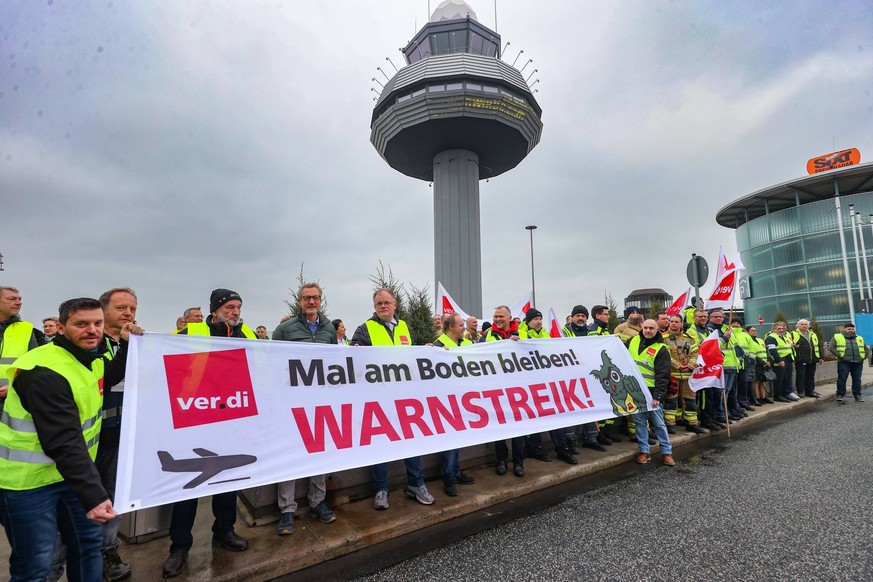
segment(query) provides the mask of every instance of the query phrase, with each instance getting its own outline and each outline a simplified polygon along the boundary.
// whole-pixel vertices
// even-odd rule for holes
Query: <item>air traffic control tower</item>
[[[515,167],[538,144],[542,132],[541,109],[521,72],[501,59],[501,36],[479,23],[473,10],[463,0],[445,0],[438,5],[430,20],[403,50],[407,63],[385,85],[376,103],[371,122],[371,142],[389,166],[408,176],[434,184],[435,277],[466,312],[482,316],[482,295],[479,181],[497,176]]]

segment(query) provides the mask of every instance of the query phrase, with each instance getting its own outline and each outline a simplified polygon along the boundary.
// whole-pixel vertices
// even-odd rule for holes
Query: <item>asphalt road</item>
[[[546,510],[504,524],[398,564],[363,579],[376,581],[465,580],[742,580],[873,580],[873,390],[864,390],[866,403],[825,401],[804,414],[685,458],[679,453],[676,469],[651,464],[628,478],[574,496]]]

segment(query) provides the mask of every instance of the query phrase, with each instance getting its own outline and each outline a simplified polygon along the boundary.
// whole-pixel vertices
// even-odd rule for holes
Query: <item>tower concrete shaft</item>
[[[433,157],[435,281],[440,282],[464,310],[479,317],[483,316],[482,299],[479,181],[479,159],[475,153],[467,150],[446,150]]]

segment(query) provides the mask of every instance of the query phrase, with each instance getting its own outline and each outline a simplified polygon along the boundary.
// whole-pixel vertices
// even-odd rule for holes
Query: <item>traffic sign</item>
[[[704,258],[693,253],[687,267],[687,278],[689,282],[693,287],[698,288],[705,284],[708,277],[708,265]]]

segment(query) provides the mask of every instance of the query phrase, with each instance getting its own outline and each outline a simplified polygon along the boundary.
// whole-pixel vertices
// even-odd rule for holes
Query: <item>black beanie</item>
[[[543,315],[540,311],[535,308],[530,308],[532,309],[528,309],[525,315],[525,323],[528,324],[536,317],[543,317]]]
[[[624,311],[624,316],[626,320],[633,312],[642,313],[639,307],[635,306],[628,306]]]
[[[242,303],[242,300],[239,294],[228,289],[216,289],[211,293],[210,302],[210,313],[217,311],[224,304],[232,300],[238,300]]]
[[[574,316],[577,314],[583,314],[587,317],[589,316],[589,312],[587,308],[583,305],[578,305],[573,308],[571,315]]]

